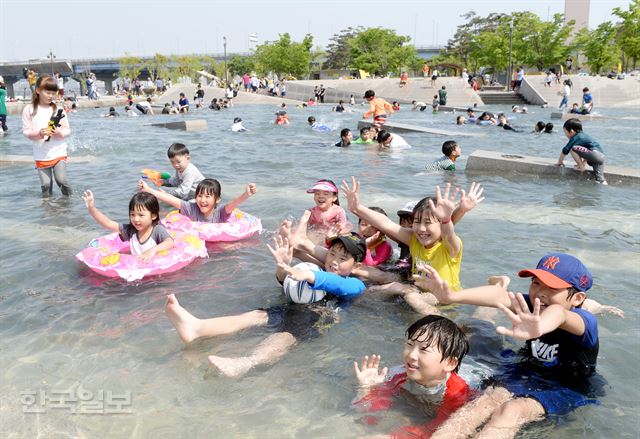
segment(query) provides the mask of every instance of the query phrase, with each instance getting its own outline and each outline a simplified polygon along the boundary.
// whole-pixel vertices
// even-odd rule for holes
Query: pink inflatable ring
[[[209,242],[229,242],[236,241],[247,238],[262,231],[261,220],[238,209],[234,209],[226,223],[212,223],[196,222],[192,221],[187,217],[178,213],[178,211],[172,211],[162,220],[162,224],[168,229],[177,230],[196,234],[202,239]]]
[[[141,279],[146,276],[174,272],[184,267],[199,257],[207,257],[207,250],[204,241],[192,233],[185,233],[173,231],[169,231],[175,243],[175,247],[167,251],[159,252],[147,263],[139,262],[137,256],[126,253],[130,249],[128,241],[122,241],[117,232],[95,239],[84,249],[76,255],[77,259],[85,264],[92,270],[101,275],[109,277],[120,277],[128,281],[133,281]]]

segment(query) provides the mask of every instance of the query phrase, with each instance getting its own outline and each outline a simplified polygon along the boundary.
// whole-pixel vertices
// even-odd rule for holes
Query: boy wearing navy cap
[[[536,268],[518,272],[519,277],[532,277],[528,294],[506,292],[508,282],[453,292],[433,268],[428,266],[420,267],[423,274],[414,276],[416,283],[432,292],[441,303],[460,303],[499,308],[511,321],[512,328],[496,327],[498,333],[527,341],[520,353],[521,361],[509,365],[493,378],[500,384],[490,387],[465,410],[449,419],[431,438],[466,437],[476,435],[498,435],[513,438],[523,424],[543,419],[545,415],[563,415],[580,406],[598,402],[585,395],[584,386],[595,372],[596,362],[599,348],[597,320],[594,315],[581,308],[592,285],[592,274],[578,259],[568,254],[553,253],[542,257]],[[484,424],[481,432],[476,430]]]

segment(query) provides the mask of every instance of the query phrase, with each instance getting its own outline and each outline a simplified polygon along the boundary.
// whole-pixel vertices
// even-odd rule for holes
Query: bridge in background
[[[57,71],[67,80],[72,79],[79,82],[81,90],[85,89],[84,80],[89,72],[94,73],[97,79],[105,83],[105,88],[111,95],[113,91],[113,82],[117,79],[120,68],[119,58],[91,58],[87,59],[54,60],[38,59],[16,62],[6,62],[0,63],[0,75],[4,78],[8,96],[15,97],[14,84],[25,77],[25,69],[33,68],[39,74],[52,74]],[[440,46],[418,46],[416,49],[419,57],[427,60],[438,54],[441,48]],[[145,64],[154,57],[139,57],[142,61],[140,77],[152,76]],[[196,54],[188,56],[205,56],[212,57],[218,62],[224,61],[224,54]],[[235,56],[250,56],[249,52],[243,53],[228,53],[228,58]]]

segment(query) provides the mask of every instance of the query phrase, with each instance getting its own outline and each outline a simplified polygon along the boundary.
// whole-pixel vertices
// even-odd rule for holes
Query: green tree
[[[613,9],[613,14],[623,20],[618,24],[616,36],[616,40],[618,45],[622,51],[624,58],[623,63],[626,71],[629,71],[629,61],[632,61],[633,70],[635,69],[638,58],[640,58],[640,0],[632,0],[627,11],[625,11],[618,7]]]
[[[218,63],[216,59],[211,56],[204,55],[197,57],[201,66],[201,70],[204,70],[212,74],[219,76],[224,77],[224,68],[221,63]]]
[[[154,57],[150,59],[146,62],[146,67],[152,77],[156,78],[161,77],[166,79],[169,75],[169,59],[168,57],[158,53],[156,53]]]
[[[348,40],[350,47],[350,51],[353,62],[353,66],[358,69],[384,76],[391,72],[395,72],[404,66],[409,66],[414,62],[417,57],[416,50],[413,45],[407,44],[410,40],[409,37],[397,35],[393,30],[380,28],[369,28],[360,32],[352,38]]]
[[[475,39],[478,35],[484,32],[495,32],[502,20],[506,15],[502,13],[492,13],[485,17],[480,17],[473,10],[461,16],[464,20],[464,24],[458,26],[455,34],[448,42],[443,53],[438,56],[439,62],[458,64],[467,67],[472,71],[476,71],[481,67],[477,57],[478,51],[473,51]]]
[[[575,23],[573,20],[565,24],[563,14],[555,14],[552,21],[542,21],[536,14],[529,12],[518,12],[513,14],[514,23],[513,40],[514,53],[517,54],[517,63],[535,67],[541,71],[554,65],[563,63],[572,50],[571,46],[566,44]]]
[[[492,68],[494,72],[505,71],[509,65],[509,50],[510,16],[501,16],[494,29],[487,29],[472,37],[468,43],[469,50],[468,55],[469,59],[476,65]],[[515,65],[517,59],[515,49],[512,56]]]
[[[200,75],[196,72],[199,70],[202,70],[202,65],[199,57],[191,56],[172,56],[171,61],[171,76],[179,78],[182,77],[188,77],[192,80],[197,80]]]
[[[280,35],[279,40],[270,42],[257,46],[255,51],[256,69],[260,73],[265,74],[269,72],[273,72],[280,76],[287,74],[293,75],[297,77],[304,77],[308,75],[312,58],[311,52],[313,39],[312,35],[307,34],[302,42],[293,42],[288,32]]]
[[[250,73],[255,70],[255,61],[252,57],[235,55],[229,59],[227,63],[229,71],[231,75],[242,75],[245,73]]]
[[[323,65],[323,69],[347,69],[352,66],[351,47],[349,44],[349,40],[355,37],[359,33],[363,31],[365,27],[359,26],[355,28],[350,27],[334,34],[326,48],[326,60]]]
[[[576,44],[587,58],[586,62],[590,69],[591,73],[598,74],[604,69],[608,69],[615,65],[616,61],[620,59],[620,50],[616,43],[616,28],[611,22],[607,21],[601,24],[595,29],[591,31],[585,28],[578,33],[575,40]]]
[[[128,76],[133,79],[138,77],[140,73],[144,66],[142,59],[138,57],[132,56],[125,52],[125,56],[118,59],[119,67],[119,76],[124,77]]]

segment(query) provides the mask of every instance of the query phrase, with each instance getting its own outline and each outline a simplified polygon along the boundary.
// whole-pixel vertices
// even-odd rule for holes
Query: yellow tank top
[[[425,248],[418,240],[414,233],[411,238],[409,248],[413,261],[412,272],[416,274],[416,264],[418,263],[431,266],[437,270],[441,278],[447,281],[453,290],[460,290],[460,282],[459,277],[463,251],[462,241],[460,241],[460,250],[458,255],[454,259],[450,256],[448,251],[442,240],[437,243],[431,248]]]

